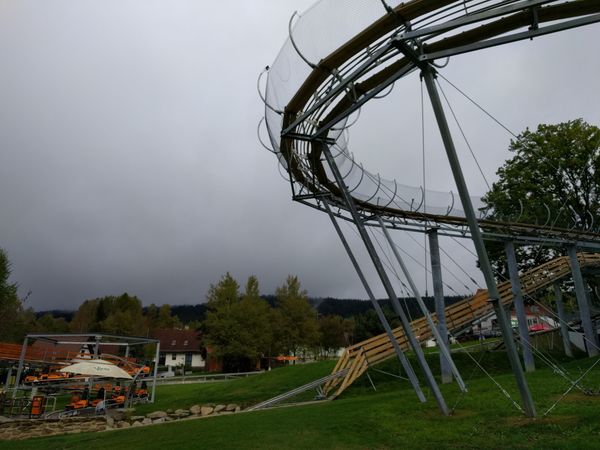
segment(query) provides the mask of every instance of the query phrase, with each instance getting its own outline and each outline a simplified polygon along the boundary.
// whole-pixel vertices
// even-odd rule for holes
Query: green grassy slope
[[[243,408],[275,396],[329,374],[337,361],[323,361],[317,363],[297,365],[278,368],[266,373],[224,382],[203,383],[191,384],[158,386],[157,391],[157,400],[155,404],[140,405],[136,409],[136,413],[144,414],[154,410],[174,409],[191,406],[195,404],[218,403],[239,403]]]
[[[532,420],[524,418],[500,389],[464,355],[457,355],[457,363],[469,385],[469,393],[462,395],[454,384],[441,387],[447,402],[455,410],[452,417],[442,417],[427,389],[428,402],[420,405],[407,382],[376,371],[370,371],[377,392],[366,377],[360,380],[337,401],[283,408],[102,433],[52,437],[16,442],[2,442],[1,449],[94,449],[235,448],[455,448],[459,449],[506,448],[598,448],[600,443],[600,395],[586,395],[575,389],[547,416]],[[327,363],[281,369],[262,376],[225,383],[179,386],[170,393],[166,386],[159,391],[165,405],[181,397],[203,397],[202,401],[252,403],[276,395],[269,389],[284,390],[312,380],[328,372]],[[545,368],[527,375],[539,412],[543,413],[564,393],[570,384],[550,369]],[[505,354],[488,353],[481,357],[481,362],[515,400],[519,401],[513,378],[507,371]],[[592,360],[584,359],[564,364],[573,379],[578,377],[592,364]],[[583,380],[586,386],[597,392],[600,387],[600,364]],[[398,372],[393,361],[381,366],[391,372]],[[278,382],[288,387],[279,389]],[[436,356],[432,354],[431,359],[435,365]]]

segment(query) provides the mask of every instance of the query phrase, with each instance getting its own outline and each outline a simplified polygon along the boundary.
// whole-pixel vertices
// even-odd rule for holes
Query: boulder
[[[139,416],[133,416],[129,419],[132,421],[142,421],[145,417],[146,416],[141,416],[137,415]]]
[[[140,421],[137,421],[133,422],[131,426],[134,427],[138,427],[143,426],[143,423]]]
[[[110,416],[114,418],[115,421],[122,421],[125,417],[125,413],[121,411],[113,411],[115,412],[111,412]]]
[[[162,411],[154,411],[154,412],[147,414],[146,415],[147,418],[149,418],[153,420],[161,418],[167,417],[168,414],[166,412]]]
[[[148,425],[154,422],[153,421],[153,420],[147,417],[145,418],[141,421],[142,426],[143,425]]]
[[[106,425],[109,427],[114,427],[115,423],[115,419],[112,417],[111,416],[107,416],[106,419]]]
[[[230,411],[231,412],[235,411],[235,409],[239,406],[235,404],[228,404],[226,407],[226,411]]]
[[[226,409],[226,405],[220,404],[219,404],[214,407],[214,412],[217,413],[218,413]]]
[[[0,424],[9,423],[7,422],[11,422],[14,420],[4,416],[0,416]]]
[[[186,409],[176,409],[174,413],[177,417],[181,418],[182,417],[186,417],[190,415],[190,411]]]
[[[237,406],[234,411],[235,413],[236,411],[236,413],[241,411],[241,407],[239,406]]]
[[[207,416],[213,413],[214,409],[213,407],[204,405],[204,406],[201,407],[201,415],[203,416]]]
[[[153,423],[163,423],[167,420],[165,419],[167,418],[164,417],[160,418],[153,420]]]
[[[191,412],[189,413],[196,415],[200,414],[201,410],[201,406],[199,405],[195,405],[191,407],[189,411]]]
[[[121,428],[127,428],[131,427],[131,424],[129,422],[125,421],[122,421],[118,423],[118,427]]]

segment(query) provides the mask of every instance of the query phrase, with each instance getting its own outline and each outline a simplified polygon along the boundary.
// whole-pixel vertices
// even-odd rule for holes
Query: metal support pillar
[[[443,288],[443,282],[441,268],[441,261],[439,247],[438,233],[436,228],[433,228],[428,231],[428,236],[430,251],[430,257],[435,304],[437,323],[441,341],[438,341],[438,346],[444,346],[449,349],[448,334],[445,310],[445,300]],[[452,383],[452,370],[446,358],[440,353],[440,363],[442,384]]]
[[[597,339],[595,335],[591,317],[589,305],[577,255],[576,247],[571,245],[567,248],[570,259],[571,270],[574,283],[577,301],[581,320],[584,332],[585,344],[588,352],[588,356],[592,357],[598,355]]]
[[[10,380],[12,376],[13,367],[12,363],[9,367],[6,378],[5,382],[4,391],[7,392],[9,391],[10,385]]]
[[[19,363],[15,380],[13,389],[13,393],[12,398],[16,398],[17,393],[24,366],[24,359],[25,359],[28,342],[28,338],[26,335],[23,342],[19,360]]]
[[[513,338],[512,330],[505,311],[500,302],[500,297],[481,233],[456,151],[437,89],[434,78],[434,70],[431,66],[427,65],[422,67],[422,75],[424,79],[447,155],[471,234],[474,245],[478,256],[480,267],[485,279],[489,297],[495,310],[502,332],[509,360],[520,391],[525,413],[528,417],[535,417],[536,413],[532,397],[522,369]]]
[[[587,279],[588,278],[583,277],[585,289],[587,304],[590,305],[592,304],[592,288]],[[595,337],[596,340],[596,344],[598,344],[598,339],[597,328],[595,325],[594,321],[592,321],[592,332]]]
[[[527,372],[535,371],[535,364],[531,346],[527,320],[525,308],[522,294],[514,244],[512,241],[505,241],[505,251],[507,258],[508,267],[513,295],[513,301],[517,316],[519,333],[523,355],[524,365]]]
[[[129,356],[130,347],[131,346],[127,345],[125,351],[125,358],[128,358]]]
[[[99,354],[99,345],[100,337],[96,335],[95,339],[94,354],[93,359],[97,359]]]
[[[573,357],[571,342],[569,336],[569,331],[565,313],[564,309],[564,305],[562,299],[562,292],[558,283],[554,283],[553,287],[554,287],[555,298],[558,316],[559,318],[562,339],[565,353],[568,357]]]
[[[410,363],[404,354],[397,340],[394,335],[391,327],[372,291],[341,229],[327,202],[323,202],[324,206],[343,245],[372,304],[381,323],[384,328],[387,335],[390,340],[398,358],[407,375],[412,386],[421,402],[425,402],[426,399],[422,391],[415,373]]]
[[[155,363],[153,373],[153,377],[151,393],[151,398],[150,402],[153,403],[155,402],[155,392],[156,388],[157,372],[159,363],[160,343],[161,342],[157,342],[156,344]]]
[[[438,343],[443,341],[442,337],[427,308],[421,297],[420,293],[409,272],[399,252],[381,218],[378,216],[378,220],[384,234],[408,282],[412,292],[422,313],[425,317],[434,337]],[[461,390],[465,393],[466,387],[458,370],[452,359],[450,352],[447,346],[443,345],[439,345],[440,352],[444,357],[449,365],[454,375]]]
[[[429,386],[438,404],[439,408],[444,415],[449,415],[450,411],[441,393],[421,348],[413,333],[410,323],[401,307],[388,276],[384,269],[382,264],[369,235],[356,208],[353,198],[352,198],[327,145],[323,143],[322,145],[323,153],[332,172],[342,195],[352,216],[354,222],[391,302],[396,313],[400,319],[406,336]]]

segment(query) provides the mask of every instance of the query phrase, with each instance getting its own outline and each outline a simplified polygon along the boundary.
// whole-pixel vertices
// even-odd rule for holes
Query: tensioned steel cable
[[[394,243],[394,246],[406,256],[422,268],[423,268],[431,274],[431,270],[422,264],[418,259],[413,256],[407,251],[401,247]],[[462,286],[469,292],[472,290],[450,270],[445,264],[441,263],[441,266],[460,283],[464,285]],[[453,292],[457,295],[467,296],[469,294],[461,294],[455,289],[445,281],[442,281],[444,286]],[[410,233],[406,235],[418,245],[422,247],[422,243],[419,243]],[[396,271],[396,276],[398,276],[397,273]]]
[[[440,245],[440,251],[446,255],[454,264],[466,274],[470,281],[474,283],[477,289],[481,288],[477,282],[471,277],[468,274],[456,260],[454,260]],[[466,285],[463,280],[460,280],[448,267],[448,266],[440,261],[441,266],[449,273],[460,283],[467,289],[467,292],[471,292],[471,288]],[[418,245],[422,245],[409,233],[408,236]]]
[[[410,292],[409,288],[404,282],[396,270],[394,265],[391,260],[391,259],[377,238],[373,230],[368,230],[371,234],[373,238],[389,263],[388,267],[394,274],[398,282],[400,283],[407,293]],[[410,310],[406,302],[406,297],[407,296],[403,297],[403,301],[408,317],[409,321],[412,322],[413,320]]]
[[[401,284],[400,289],[404,295],[403,299],[406,307],[406,297],[411,297],[408,293],[408,288],[402,280],[400,276],[396,270],[391,260],[379,242],[373,234],[373,238],[376,242],[380,250],[384,255],[387,260],[387,264],[385,261],[381,261],[384,266],[393,273],[398,282]],[[360,238],[359,234],[348,222],[348,227]]]
[[[483,178],[490,192],[491,187],[475,154],[472,148],[454,111],[446,95],[439,82],[435,81],[438,87],[442,94],[442,95],[446,102],[465,142],[469,150],[471,155],[477,166],[479,171]]]
[[[443,79],[467,99],[472,103],[485,114],[516,139],[518,136],[484,108],[459,88],[440,73],[438,71],[437,75]]]
[[[561,396],[543,415],[543,416],[547,416],[558,404],[575,386],[578,382],[582,379],[600,362],[600,358],[597,358],[593,365],[584,372]]]
[[[524,413],[522,407],[514,400],[510,394],[491,374],[473,357],[469,351],[464,352],[469,356],[482,371],[500,390],[511,402],[521,413]],[[464,350],[464,348],[452,333],[449,332],[448,334],[455,339],[459,347]]]

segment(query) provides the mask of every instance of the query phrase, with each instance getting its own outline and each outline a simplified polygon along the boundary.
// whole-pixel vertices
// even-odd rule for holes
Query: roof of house
[[[200,333],[196,330],[161,329],[163,330],[157,330],[153,333],[153,337],[160,340],[160,352],[199,352],[203,349],[201,337]]]

